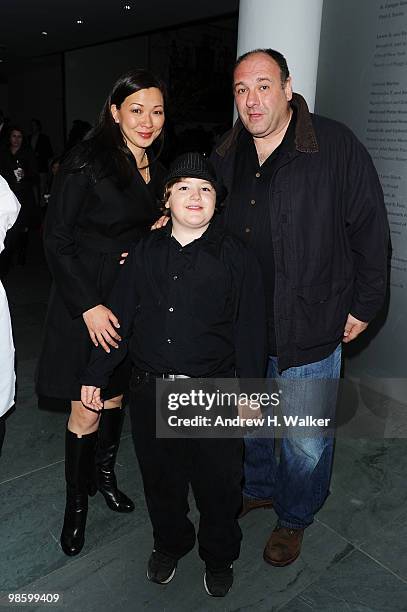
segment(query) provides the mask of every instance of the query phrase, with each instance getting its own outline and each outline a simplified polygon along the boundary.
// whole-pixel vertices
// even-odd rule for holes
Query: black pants
[[[195,529],[189,518],[188,492],[191,485],[200,515],[198,535],[199,554],[208,566],[215,569],[230,565],[239,555],[242,535],[237,519],[241,504],[241,485],[243,474],[243,443],[241,439],[173,439],[155,438],[155,382],[147,381],[133,387],[130,397],[130,411],[134,444],[142,475],[145,495],[153,531],[155,549],[179,559],[191,550],[195,543]]]

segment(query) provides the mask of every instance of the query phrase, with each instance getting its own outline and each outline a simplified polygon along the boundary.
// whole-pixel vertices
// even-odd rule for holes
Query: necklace
[[[146,151],[145,151],[141,160],[141,161],[140,165],[137,164],[138,169],[145,183],[149,183],[150,181],[150,173]],[[143,166],[144,162],[147,162],[147,166]]]

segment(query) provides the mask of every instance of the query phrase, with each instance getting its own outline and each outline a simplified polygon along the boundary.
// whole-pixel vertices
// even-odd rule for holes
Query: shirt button
[[[245,228],[245,233],[250,233],[251,229],[249,228]]]
[[[175,274],[173,277],[173,280],[177,280],[178,278],[177,274],[176,276]]]
[[[255,205],[256,202],[253,198],[250,202],[251,205]]]
[[[174,310],[173,306],[172,308],[171,306],[168,310],[170,311],[168,312],[173,312]]]
[[[260,172],[256,172],[255,176],[257,177],[255,178],[259,178],[261,175],[261,173]]]
[[[170,338],[168,338],[167,341],[168,344],[171,344],[172,343],[172,339]]]

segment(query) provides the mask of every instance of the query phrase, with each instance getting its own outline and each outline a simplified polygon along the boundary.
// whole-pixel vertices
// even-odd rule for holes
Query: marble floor
[[[262,561],[262,551],[276,518],[272,510],[256,510],[242,519],[243,541],[241,556],[235,567],[235,585],[226,599],[212,599],[203,591],[202,564],[195,550],[181,561],[175,579],[167,586],[159,586],[146,581],[145,565],[153,543],[138,471],[127,422],[124,429],[117,470],[122,488],[135,500],[136,511],[129,515],[117,515],[108,510],[100,494],[90,501],[86,544],[79,557],[67,558],[61,551],[58,543],[64,506],[63,443],[66,413],[38,411],[33,388],[33,376],[46,306],[49,279],[39,246],[34,244],[29,251],[29,263],[13,270],[6,285],[13,318],[18,368],[17,408],[7,419],[7,432],[0,465],[0,609],[53,609],[86,612],[101,612],[149,610],[159,612],[221,611],[350,612],[393,612],[407,610],[407,441],[402,439],[390,440],[341,439],[337,441],[330,496],[311,527],[306,530],[302,556],[287,568],[273,568]],[[24,606],[7,604],[7,593],[60,593],[60,603]]]

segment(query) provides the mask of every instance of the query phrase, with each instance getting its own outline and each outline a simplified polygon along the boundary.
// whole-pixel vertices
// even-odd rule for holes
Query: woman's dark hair
[[[86,139],[86,136],[92,131],[92,126],[89,122],[78,119],[75,119],[69,132],[65,148],[65,154],[69,151],[79,143]]]
[[[92,172],[96,173],[96,178],[113,174],[121,187],[127,186],[134,174],[134,159],[125,142],[119,126],[113,119],[110,108],[114,104],[118,109],[128,96],[143,89],[152,88],[158,88],[162,94],[165,102],[166,93],[164,83],[151,73],[143,69],[134,69],[119,77],[105,102],[96,125],[86,136],[82,143],[67,153],[63,161],[64,170],[68,172],[75,172],[91,165]],[[153,163],[159,156],[163,147],[164,134],[162,130],[153,148],[158,150],[153,157],[149,156],[149,164]]]

